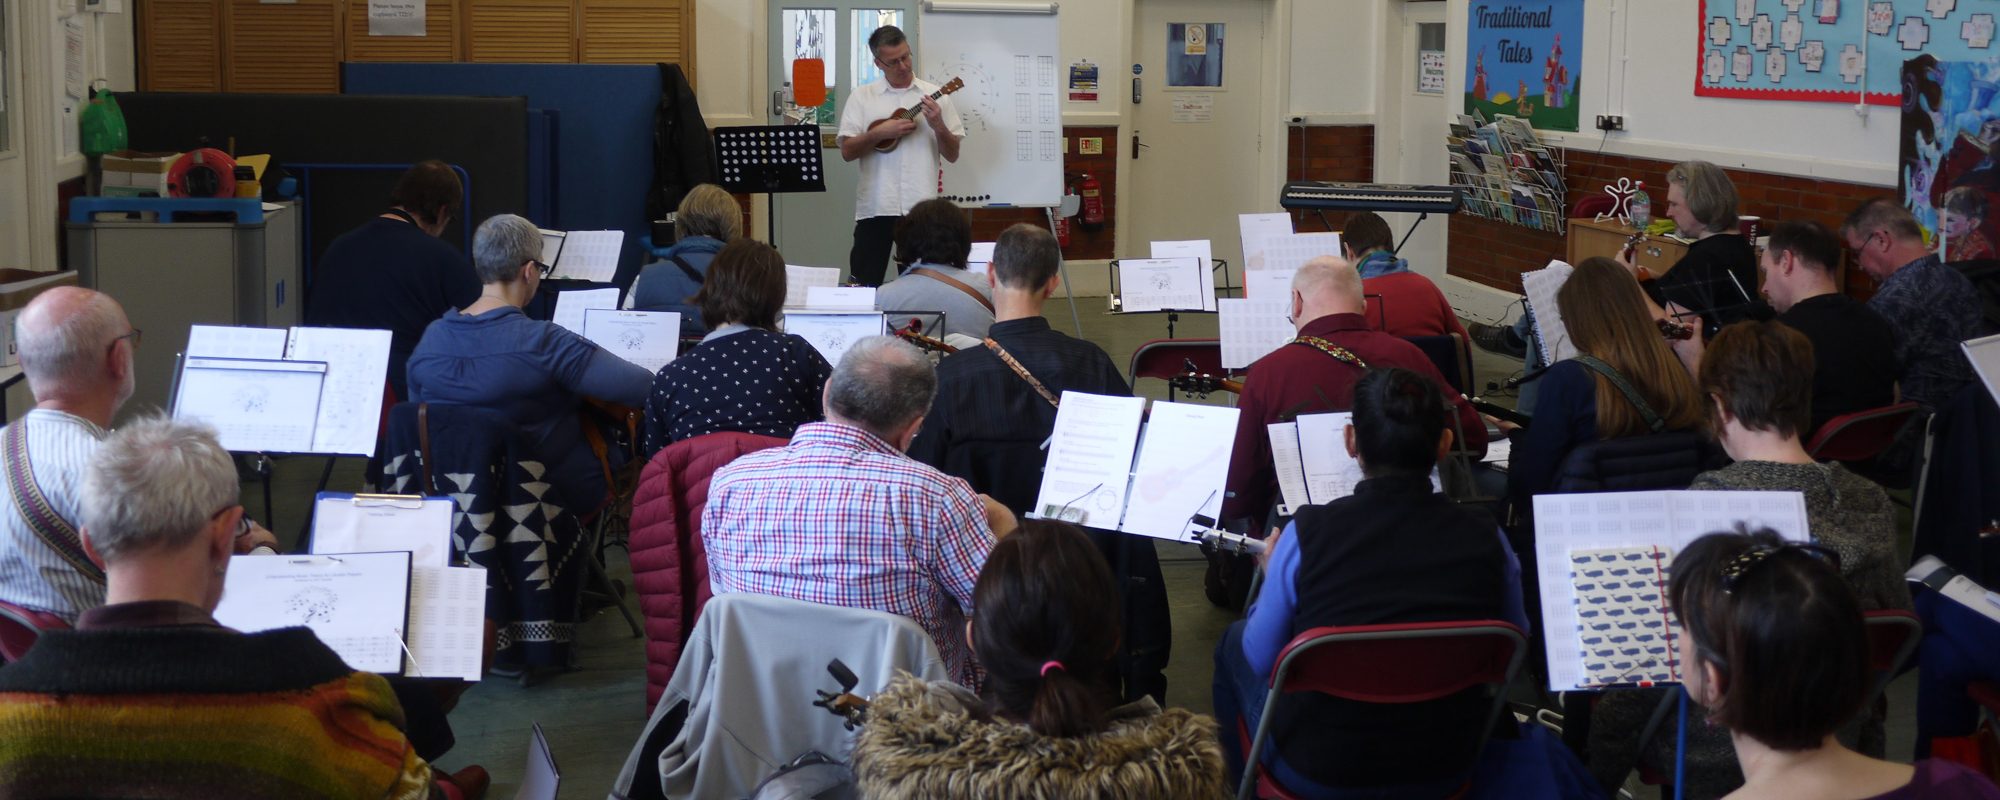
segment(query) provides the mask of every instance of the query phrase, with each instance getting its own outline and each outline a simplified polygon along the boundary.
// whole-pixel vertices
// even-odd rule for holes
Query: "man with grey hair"
[[[977,687],[980,675],[959,623],[972,612],[973,586],[995,539],[1014,528],[1014,515],[970,486],[904,455],[923,422],[938,385],[929,360],[921,351],[892,337],[874,337],[854,343],[842,358],[823,391],[826,422],[801,425],[788,445],[742,456],[714,473],[702,522],[711,583],[716,592],[747,592],[893,613],[914,619],[930,634],[953,673],[968,687]]]
[[[117,302],[104,293],[77,287],[58,287],[40,294],[25,307],[15,322],[20,360],[37,406],[0,432],[0,476],[4,476],[6,504],[0,511],[0,600],[53,614],[72,623],[81,612],[106,602],[104,573],[86,556],[79,533],[86,502],[81,492],[85,470],[118,411],[131,396],[134,384],[134,351],[141,337]],[[267,531],[252,527],[237,542],[240,551],[276,542]]]
[[[1902,370],[1898,380],[1902,396],[1933,412],[1952,399],[1953,394],[1972,380],[1973,373],[1959,343],[1987,333],[1977,290],[1966,276],[1942,261],[1924,239],[1922,230],[1912,214],[1893,198],[1879,197],[1863,202],[1844,222],[1841,233],[1858,266],[1878,283],[1878,289],[1866,305],[1888,322],[1895,335],[1895,355]]]

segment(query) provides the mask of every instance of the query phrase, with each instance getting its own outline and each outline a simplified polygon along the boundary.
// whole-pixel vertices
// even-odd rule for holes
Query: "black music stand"
[[[718,128],[714,130],[720,187],[732,193],[766,193],[769,217],[775,219],[775,193],[825,192],[821,128],[815,124],[802,125],[748,126]],[[776,224],[770,229],[775,238]]]

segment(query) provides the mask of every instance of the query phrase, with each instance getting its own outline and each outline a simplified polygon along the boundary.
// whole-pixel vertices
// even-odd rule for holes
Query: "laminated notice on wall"
[[[369,36],[425,36],[426,29],[427,0],[368,0]]]

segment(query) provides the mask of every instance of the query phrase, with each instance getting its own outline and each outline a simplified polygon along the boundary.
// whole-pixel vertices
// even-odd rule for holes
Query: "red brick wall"
[[[1070,245],[1062,249],[1066,259],[1115,259],[1116,184],[1120,148],[1116,126],[1069,126],[1064,129],[1068,144],[1064,160],[1065,186],[1069,185],[1086,172],[1100,181],[1106,221],[1098,231],[1084,231],[1080,224],[1080,216],[1070,219]],[[1048,224],[1045,211],[1038,209],[992,209],[976,210],[971,213],[975,241],[994,241],[1003,230],[1017,222],[1044,226]],[[1102,138],[1101,154],[1081,155],[1079,140],[1083,138]]]
[[[1290,126],[1287,136],[1287,180],[1317,180],[1343,182],[1373,182],[1375,130],[1373,125]],[[1336,230],[1345,224],[1348,212],[1326,212],[1324,225],[1319,214],[1306,211],[1293,211],[1294,229],[1301,232]]]
[[[1564,237],[1459,213],[1450,217],[1450,245],[1447,257],[1447,273],[1511,292],[1520,292],[1519,273],[1544,267],[1551,258],[1563,258],[1568,250]],[[1726,170],[1739,193],[1739,214],[1761,216],[1766,227],[1783,220],[1816,221],[1836,230],[1849,211],[1870,197],[1894,193],[1890,188],[1734,169]],[[1604,187],[1622,176],[1645,182],[1658,217],[1665,214],[1666,173],[1674,162],[1570,150],[1564,176],[1568,189],[1566,207],[1572,208],[1583,196],[1602,193]],[[1872,291],[1872,281],[1849,264],[1845,285],[1849,294],[1862,298]]]

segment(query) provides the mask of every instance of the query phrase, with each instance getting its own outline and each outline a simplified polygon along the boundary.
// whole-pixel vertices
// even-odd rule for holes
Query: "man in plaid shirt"
[[[788,446],[745,455],[715,473],[702,524],[711,581],[715,592],[749,592],[898,614],[917,621],[937,644],[947,666],[962,684],[977,689],[980,674],[961,625],[972,612],[973,586],[995,538],[1013,529],[1016,518],[1003,506],[973,491],[964,480],[949,476],[904,455],[936,394],[936,376],[928,359],[914,347],[890,337],[874,337],[856,342],[841,360],[824,389],[825,422],[800,426]]]

